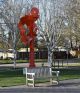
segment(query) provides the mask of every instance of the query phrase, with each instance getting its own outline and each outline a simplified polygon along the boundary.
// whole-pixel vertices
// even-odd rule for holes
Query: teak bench
[[[30,68],[28,67],[23,69],[23,74],[26,74],[26,85],[29,86],[27,85],[32,85],[34,88],[35,84],[35,80],[37,80],[41,78],[44,79],[49,79],[51,84],[52,84],[54,80],[54,76],[56,79],[57,85],[59,82],[59,71],[52,71],[52,68],[48,67],[40,67]]]

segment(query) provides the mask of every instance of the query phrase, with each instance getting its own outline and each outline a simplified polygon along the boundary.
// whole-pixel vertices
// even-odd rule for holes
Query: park
[[[72,93],[74,93],[75,92],[70,92],[73,88],[76,91],[80,92],[80,90],[78,90],[80,86],[80,1],[78,0],[0,0],[0,89],[2,89],[2,91],[7,88],[14,89],[12,93],[17,92],[16,87],[17,89],[21,88],[21,91],[24,93],[29,90],[25,90],[25,88],[29,89],[30,87],[33,91],[38,88],[40,93],[40,90],[43,86],[45,92],[44,93],[48,90],[45,89],[51,88],[47,91],[51,91],[55,90],[55,93],[59,91],[56,92],[56,88],[57,88],[61,91]],[[67,87],[68,89],[70,86],[70,91],[67,91]],[[9,90],[4,90],[7,91],[6,93],[8,93],[8,91]],[[61,88],[61,87],[65,89],[61,89]],[[23,88],[24,90],[23,92],[22,90]]]

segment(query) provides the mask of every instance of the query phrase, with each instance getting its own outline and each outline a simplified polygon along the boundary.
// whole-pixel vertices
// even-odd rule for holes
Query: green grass
[[[20,85],[24,85],[25,83],[25,78],[23,77],[8,77],[4,78],[0,78],[0,86],[2,87],[15,86]]]
[[[80,79],[80,75],[63,75],[59,77],[61,79],[59,80],[64,80],[75,79]]]
[[[0,87],[12,86],[17,85],[24,85],[25,83],[25,76],[22,74],[22,70],[20,69],[16,69],[8,68],[10,69],[6,69],[0,70]]]
[[[23,75],[23,73],[22,68],[15,68],[17,69],[11,68],[0,68],[0,87],[6,87],[11,86],[24,85],[26,84],[25,75]],[[80,69],[58,69],[60,70],[60,74],[59,78],[60,80],[73,79],[80,79]],[[44,82],[48,80],[39,80],[40,81],[36,81],[37,83],[40,82],[39,83]]]
[[[70,79],[80,79],[80,69],[74,69],[76,68],[72,69],[71,68],[69,69],[55,69],[60,71],[60,75],[59,79],[61,80]]]

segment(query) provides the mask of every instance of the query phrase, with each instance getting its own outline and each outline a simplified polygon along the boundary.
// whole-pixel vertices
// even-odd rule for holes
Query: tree
[[[19,32],[17,26],[19,20],[21,16],[25,14],[27,10],[28,11],[29,10],[29,6],[27,0],[2,0],[2,5],[0,7],[0,26],[2,33],[4,29],[4,33],[7,38],[6,37],[7,43],[9,43],[11,45],[10,48],[14,48],[19,42],[18,43],[19,39],[18,36],[19,38]]]
[[[65,9],[65,13],[68,20],[67,23],[68,23],[67,28],[68,34],[70,35],[66,36],[65,34],[66,38],[67,36],[70,42],[71,48],[73,48],[75,46],[80,46],[78,45],[80,41],[80,36],[79,38],[80,29],[79,31],[80,26],[79,23],[80,25],[80,1],[78,0],[70,0],[66,6]]]
[[[66,3],[67,5],[67,0],[48,0],[50,1],[46,0],[48,1],[42,0],[41,3],[42,4],[38,6],[41,8],[40,19],[38,22],[40,32],[38,32],[38,40],[40,36],[42,41],[43,38],[44,42],[44,43],[48,50],[48,62],[50,67],[51,65],[51,64],[54,58],[53,57],[53,52],[58,44],[58,40],[60,39],[62,31],[66,28],[64,26],[66,17],[64,12],[66,11],[64,10]]]
[[[79,14],[80,6],[80,1],[78,0],[51,0],[47,1],[43,0],[40,2],[42,4],[38,6],[41,8],[40,19],[38,22],[40,32],[38,34],[38,38],[40,42],[40,40],[43,41],[44,39],[44,42],[43,42],[48,49],[48,61],[50,66],[52,62],[52,59],[54,59],[52,55],[53,55],[53,50],[56,49],[54,48],[59,46],[59,44],[62,46],[69,47],[73,47],[73,40],[76,39],[75,42],[76,40],[76,45],[79,41],[79,38],[80,36],[77,34],[80,33],[79,28],[80,28],[79,24],[80,20],[79,22],[80,15],[79,17],[80,12]],[[74,34],[74,30],[75,28],[75,32]],[[60,44],[61,41],[62,44]],[[77,11],[77,15],[76,13]]]
[[[12,48],[14,51],[13,50],[14,54],[14,68],[15,66],[16,55],[15,57],[16,50],[16,46],[21,42],[17,42],[20,41],[19,38],[19,31],[17,26],[18,22],[19,21],[21,16],[22,16],[29,10],[31,6],[29,6],[28,0],[2,0],[2,2],[0,2],[1,3],[0,10],[0,28],[2,32],[4,31],[3,35],[2,40],[5,40],[3,42],[4,44],[6,40],[7,45],[11,45],[7,47],[10,48]]]

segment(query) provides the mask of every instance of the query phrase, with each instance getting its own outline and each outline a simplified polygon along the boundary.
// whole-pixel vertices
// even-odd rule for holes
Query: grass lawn
[[[60,80],[71,79],[80,79],[80,69],[59,69],[60,73],[60,78],[59,76]]]
[[[25,75],[23,75],[23,73],[22,68],[15,68],[17,69],[11,68],[0,68],[0,87],[14,86],[19,85],[25,85],[25,81],[26,83],[25,79]],[[59,79],[61,80],[70,79],[76,79],[76,78],[80,79],[80,69],[59,69],[60,71],[60,75]],[[43,80],[42,82],[44,82]]]
[[[25,84],[25,77],[22,73],[22,69],[15,69],[11,68],[8,68],[0,70],[0,87],[12,86],[17,85],[21,85]]]

